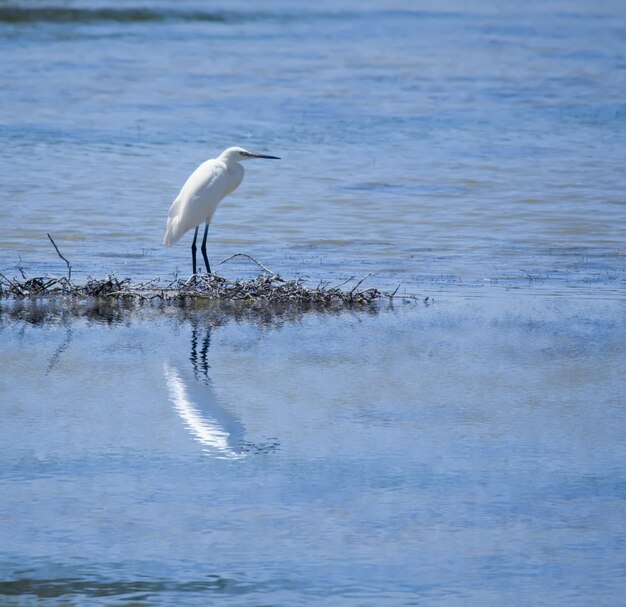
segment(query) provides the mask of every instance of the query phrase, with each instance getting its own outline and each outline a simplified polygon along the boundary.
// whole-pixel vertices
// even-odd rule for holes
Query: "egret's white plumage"
[[[194,274],[196,270],[195,259],[197,228],[202,223],[206,224],[202,250],[208,272],[210,272],[206,251],[206,236],[209,224],[221,200],[236,189],[242,181],[244,176],[244,170],[240,162],[252,158],[263,158],[278,159],[278,157],[253,153],[239,147],[232,147],[227,149],[217,158],[208,160],[200,165],[187,180],[169,210],[166,229],[163,240],[164,246],[171,246],[177,243],[184,234],[191,229],[196,228],[192,249]]]

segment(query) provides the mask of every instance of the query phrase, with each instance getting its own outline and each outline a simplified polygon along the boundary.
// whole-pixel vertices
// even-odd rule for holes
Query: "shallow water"
[[[337,283],[376,272],[364,285],[420,293],[420,301],[358,313],[227,317],[208,308],[102,306],[83,302],[0,302],[0,605],[449,605],[621,605],[626,592],[625,289],[626,32],[622,2],[406,2],[322,1],[306,7],[280,1],[211,3],[166,0],[26,3],[0,2],[0,273],[63,274],[66,270],[45,236],[51,233],[79,279],[111,273],[140,280],[190,272],[189,237],[172,250],[160,247],[168,206],[195,165],[234,144],[282,156],[280,162],[248,163],[245,183],[217,210],[208,247],[213,263],[243,250],[281,274]],[[259,268],[238,257],[218,269],[228,276],[253,276]]]
[[[624,591],[626,470],[625,393],[626,324],[623,304],[539,299],[515,303],[508,298],[490,302],[468,300],[362,314],[308,315],[293,321],[211,323],[203,313],[134,314],[112,322],[61,319],[40,324],[5,322],[0,333],[3,342],[0,387],[4,401],[1,479],[2,595],[6,604],[223,605],[386,605],[619,604]]]

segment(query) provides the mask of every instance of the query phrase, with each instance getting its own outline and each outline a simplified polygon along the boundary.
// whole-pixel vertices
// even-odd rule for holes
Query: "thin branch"
[[[396,288],[389,296],[392,300],[394,296],[395,296],[399,289],[401,285],[401,282]]]
[[[18,281],[14,281],[8,278],[2,273],[0,273],[0,277],[4,279],[6,281],[8,285],[13,286],[19,283],[16,282]]]
[[[357,289],[367,278],[373,274],[374,274],[374,272],[370,272],[359,281],[357,283],[351,290],[350,293],[354,293]]]
[[[255,263],[264,271],[274,276],[278,275],[275,273],[248,254],[244,253],[237,253],[221,261],[218,265],[220,265],[236,257],[241,256],[245,257],[249,259]]]
[[[27,276],[22,265],[22,261],[21,257],[18,257],[19,261],[16,267],[21,274],[23,279],[26,280],[27,280]]]
[[[336,289],[340,289],[343,286],[347,284],[349,282],[354,279],[354,276],[352,276],[340,284],[339,284],[332,288]]]
[[[71,280],[71,265],[69,261],[62,255],[58,248],[56,244],[49,233],[47,235],[49,239],[53,245],[59,257],[67,264],[68,268],[68,280]]]

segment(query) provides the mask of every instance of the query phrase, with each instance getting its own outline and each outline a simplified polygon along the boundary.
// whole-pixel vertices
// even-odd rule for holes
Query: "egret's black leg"
[[[198,232],[198,227],[195,228],[194,238],[191,247],[192,254],[193,272],[194,276],[196,273],[196,249],[197,251],[196,243]]]
[[[207,255],[206,248],[207,236],[209,227],[209,223],[205,223],[205,229],[203,239],[201,247],[201,251],[203,256],[207,272],[207,273],[211,273],[209,262]]]

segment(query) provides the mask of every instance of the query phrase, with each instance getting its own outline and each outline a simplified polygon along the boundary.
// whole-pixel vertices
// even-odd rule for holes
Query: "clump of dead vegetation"
[[[158,279],[137,283],[128,278],[110,276],[100,279],[90,277],[83,283],[72,281],[72,264],[63,256],[52,237],[47,234],[58,256],[66,263],[68,269],[66,277],[42,276],[28,277],[23,269],[19,268],[22,278],[10,278],[0,273],[0,298],[11,298],[15,300],[69,299],[75,302],[87,299],[103,302],[148,302],[167,303],[208,302],[223,305],[260,309],[276,308],[305,310],[312,309],[342,309],[369,306],[381,300],[392,300],[396,297],[404,299],[417,299],[417,296],[407,295],[397,296],[398,288],[392,293],[384,292],[372,287],[366,288],[361,287],[371,273],[360,279],[351,288],[347,286],[354,278],[334,286],[329,282],[320,281],[315,287],[306,286],[303,278],[286,280],[249,255],[238,253],[222,261],[224,263],[236,257],[244,257],[255,263],[263,272],[251,280],[230,279],[214,274],[195,274],[186,280],[176,277],[165,285]]]
[[[215,274],[196,274],[185,280],[177,278],[168,284],[162,284],[158,279],[137,284],[128,278],[110,276],[100,279],[90,278],[84,283],[77,283],[66,277],[43,276],[19,279],[0,275],[0,296],[19,298],[68,297],[79,298],[132,299],[144,301],[177,301],[190,299],[240,302],[247,305],[264,304],[330,306],[337,305],[366,305],[386,297],[394,297],[389,293],[384,293],[375,288],[360,288],[362,281],[358,282],[353,288],[347,289],[321,282],[315,287],[306,286],[303,279],[286,280],[275,274],[261,274],[250,280],[229,279]]]
[[[83,284],[72,280],[72,268],[70,262],[62,255],[52,237],[47,234],[58,256],[66,263],[68,270],[66,277],[42,276],[28,277],[20,267],[22,278],[10,278],[0,273],[0,297],[19,299],[67,298],[78,299],[88,298],[112,301],[170,302],[203,301],[244,305],[250,307],[280,306],[307,309],[363,307],[383,299],[391,300],[396,296],[398,288],[392,293],[384,292],[372,287],[366,288],[361,287],[371,273],[359,280],[350,289],[346,286],[353,278],[336,286],[322,280],[314,287],[306,286],[303,278],[285,280],[252,257],[244,253],[238,253],[226,259],[222,263],[239,256],[246,257],[257,265],[263,272],[251,280],[230,279],[214,274],[195,274],[185,281],[175,276],[173,281],[163,285],[159,279],[136,283],[127,278],[108,276],[102,279],[88,278]],[[404,300],[416,297],[403,295]]]

